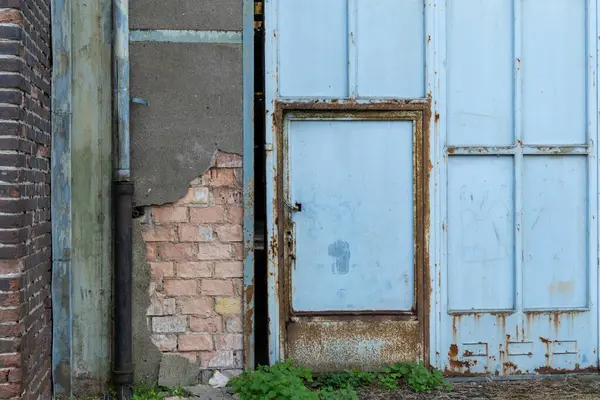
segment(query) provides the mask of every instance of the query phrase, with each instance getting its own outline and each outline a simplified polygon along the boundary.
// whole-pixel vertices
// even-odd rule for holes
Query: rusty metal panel
[[[350,319],[342,320],[323,317],[324,318],[312,318],[305,322],[298,319],[290,323],[287,330],[289,343],[287,355],[305,365],[312,367],[316,372],[339,370],[350,368],[360,368],[364,370],[372,370],[377,369],[386,364],[390,364],[400,361],[412,361],[422,359],[424,350],[419,323],[416,319],[407,319],[403,320],[390,317],[376,317],[360,319]]]

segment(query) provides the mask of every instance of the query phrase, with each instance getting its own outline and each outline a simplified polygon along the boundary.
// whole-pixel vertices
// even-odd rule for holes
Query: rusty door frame
[[[426,240],[429,230],[429,168],[425,166],[428,157],[430,102],[425,100],[365,104],[320,102],[314,103],[294,103],[276,102],[274,122],[275,140],[277,144],[277,166],[274,185],[279,200],[275,205],[273,211],[278,230],[269,238],[269,258],[277,260],[277,281],[279,303],[278,344],[283,359],[287,353],[287,333],[286,329],[288,321],[335,320],[347,320],[352,317],[372,321],[378,319],[415,320],[419,322],[420,339],[423,347],[423,360],[429,362],[429,267]],[[412,311],[345,311],[295,312],[291,305],[291,269],[294,262],[294,236],[289,207],[288,187],[287,144],[285,129],[285,119],[292,115],[294,120],[318,119],[323,120],[372,120],[413,121],[413,172],[414,196],[413,204],[414,216],[413,228],[414,242],[415,296]]]
[[[276,182],[280,169],[278,153],[281,145],[277,143],[277,118],[282,126],[284,111],[341,111],[352,112],[364,110],[391,111],[415,109],[422,111],[424,133],[422,167],[424,178],[422,199],[427,206],[423,215],[422,244],[423,291],[424,297],[422,309],[428,309],[422,321],[424,348],[423,358],[432,363],[437,362],[440,312],[440,298],[438,282],[440,251],[437,236],[442,231],[432,224],[439,214],[439,167],[435,161],[438,153],[439,135],[437,124],[440,115],[432,111],[438,107],[436,99],[440,97],[440,93],[434,93],[434,82],[439,63],[432,39],[437,31],[436,10],[439,0],[424,0],[425,38],[425,97],[420,99],[393,100],[385,98],[367,99],[358,97],[351,91],[350,98],[324,98],[319,100],[303,98],[280,98],[278,84],[278,0],[264,0],[265,62],[265,97],[266,119],[265,156],[267,185],[271,182]],[[288,311],[280,310],[279,297],[284,293],[279,282],[279,250],[277,244],[283,231],[278,220],[278,203],[283,193],[278,193],[278,185],[274,184],[266,190],[267,224],[266,248],[267,252],[267,273],[269,328],[269,359],[271,364],[282,358],[282,337],[280,319]],[[433,229],[430,233],[430,225]]]

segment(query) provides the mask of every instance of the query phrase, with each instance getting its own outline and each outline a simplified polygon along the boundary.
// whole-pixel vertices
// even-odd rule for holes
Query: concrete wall
[[[146,100],[148,105],[132,104],[132,174],[135,186],[134,202],[146,212],[134,223],[134,349],[136,380],[155,381],[168,386],[187,385],[206,380],[213,369],[239,370],[243,367],[242,310],[243,267],[242,224],[242,113],[243,86],[241,33],[243,0],[177,0],[164,7],[164,3],[156,0],[131,0],[130,27],[133,39],[130,45],[131,69],[131,96]]]
[[[0,352],[0,398],[48,399],[51,395],[51,326],[50,291],[50,141],[50,17],[49,2],[45,0],[0,1],[0,129],[2,133],[0,140]]]

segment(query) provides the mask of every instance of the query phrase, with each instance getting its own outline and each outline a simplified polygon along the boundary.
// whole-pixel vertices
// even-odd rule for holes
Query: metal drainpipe
[[[117,129],[116,138],[118,147],[114,186],[113,190],[114,202],[115,231],[114,266],[114,320],[113,343],[113,381],[119,400],[129,400],[132,396],[133,374],[132,345],[132,206],[133,184],[130,179],[130,137],[129,133],[130,119],[129,108],[130,104],[129,87],[129,45],[128,0],[113,0],[113,18],[114,40],[113,44],[114,92],[115,124]]]

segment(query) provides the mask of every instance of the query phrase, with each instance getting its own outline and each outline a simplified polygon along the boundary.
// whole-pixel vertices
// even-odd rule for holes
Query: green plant
[[[241,400],[257,400],[270,399],[293,400],[317,400],[317,394],[311,391],[306,387],[305,382],[312,382],[312,373],[310,369],[301,366],[291,360],[283,362],[279,362],[271,366],[260,366],[254,371],[247,371],[243,373],[229,382],[229,386],[233,389],[234,393],[239,394]]]
[[[175,389],[159,387],[159,386],[152,384],[144,383],[140,383],[135,386],[133,392],[132,400],[162,400],[166,397],[177,396],[183,397],[187,394],[180,386]]]
[[[351,387],[342,388],[336,389],[329,387],[320,389],[317,393],[318,400],[358,400],[358,395],[356,391]]]
[[[384,375],[380,376],[380,386],[385,389],[392,390],[396,390],[398,379],[402,379],[414,392],[430,392],[436,389],[451,390],[450,386],[445,380],[441,371],[437,370],[430,371],[422,362],[417,363],[397,363],[387,368]]]
[[[340,373],[325,373],[318,376],[315,380],[316,385],[320,387],[330,387],[336,389],[342,389],[350,387],[353,388],[367,386],[373,383],[377,378],[377,373],[361,371],[357,369],[353,369]]]

